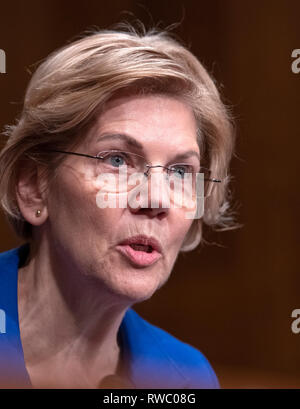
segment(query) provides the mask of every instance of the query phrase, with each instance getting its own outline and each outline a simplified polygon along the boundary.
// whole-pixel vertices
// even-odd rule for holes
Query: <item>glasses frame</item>
[[[47,151],[52,152],[67,154],[90,158],[93,159],[100,160],[104,159],[104,156],[100,156],[98,155],[105,152],[122,152],[136,155],[146,160],[144,157],[138,154],[132,152],[128,152],[119,150],[113,150],[115,149],[110,150],[102,151],[97,155],[96,156],[88,154],[81,153],[68,151],[60,150],[54,150],[52,149]],[[145,165],[147,169],[144,173],[144,174],[147,178],[149,176],[149,172],[151,168],[156,168],[160,167],[169,171],[173,170],[169,167],[162,165],[151,165],[146,163]],[[204,178],[204,181],[209,181],[215,183],[220,183],[223,181],[222,180],[215,178]],[[200,166],[200,168],[199,172],[197,172],[202,174],[201,169],[205,169],[206,171],[211,172],[211,170],[202,166]],[[204,197],[209,197],[211,193],[207,196]],[[178,165],[180,164],[179,162]]]
[[[48,150],[51,152],[61,153],[80,156],[86,157],[99,160],[104,159],[104,157],[103,156],[95,155],[97,156],[92,155],[75,152],[66,151],[60,150]],[[172,169],[166,166],[162,165],[154,165],[146,164],[147,170],[148,171],[144,172],[145,176],[149,176],[149,171],[151,168],[155,168],[159,167],[172,171]],[[107,151],[102,151],[99,153],[108,152],[121,152],[133,154],[142,158],[145,159],[144,157],[135,153],[131,152],[124,151],[118,150],[105,150]],[[214,178],[206,178],[203,180],[205,180],[217,183],[221,183],[223,181],[222,180]],[[211,172],[211,170],[202,166],[201,166],[199,170],[204,169],[210,172]],[[182,163],[178,163],[179,166]],[[197,172],[200,173],[202,172]]]

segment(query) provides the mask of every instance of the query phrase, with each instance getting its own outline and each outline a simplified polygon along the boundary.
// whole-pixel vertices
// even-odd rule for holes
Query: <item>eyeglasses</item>
[[[130,182],[130,178],[134,175],[140,175],[148,179],[150,168],[162,168],[167,180],[169,181],[171,189],[182,193],[183,182],[189,180],[191,183],[188,193],[196,193],[196,184],[197,174],[203,174],[203,193],[202,197],[206,197],[210,196],[215,183],[220,183],[221,179],[212,178],[210,170],[197,164],[181,163],[175,163],[168,166],[149,164],[147,160],[142,156],[135,153],[118,150],[113,150],[101,151],[95,156],[81,153],[58,150],[49,150],[53,152],[81,156],[97,160],[95,171],[97,177],[104,174],[112,176],[111,183],[106,184],[107,192],[116,193],[120,193],[131,190],[135,187]],[[113,183],[112,178],[117,175],[119,176],[117,183]],[[142,183],[142,179],[138,179]]]

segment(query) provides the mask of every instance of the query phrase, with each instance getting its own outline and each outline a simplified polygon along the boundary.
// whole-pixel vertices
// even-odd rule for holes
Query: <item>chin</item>
[[[129,301],[133,303],[141,302],[146,300],[152,297],[152,296],[163,284],[161,277],[158,273],[157,269],[153,268],[154,269],[143,269],[145,270],[139,269],[123,269],[122,275],[117,277],[115,281],[110,283],[110,290],[116,295]]]

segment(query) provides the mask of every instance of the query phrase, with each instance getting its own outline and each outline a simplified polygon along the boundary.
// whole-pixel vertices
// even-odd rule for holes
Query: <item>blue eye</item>
[[[109,151],[103,151],[98,154],[98,157],[102,160],[99,164],[102,171],[118,172],[127,170],[131,172],[135,169],[140,167],[137,159],[135,155],[131,153],[122,151],[114,150]]]
[[[123,158],[119,155],[112,155],[109,157],[111,165],[115,167],[119,167],[123,165],[124,165],[125,161],[124,162],[124,158]]]
[[[191,171],[190,168],[190,166],[186,165],[175,165],[170,168],[173,174],[177,177],[184,178],[185,174]]]
[[[118,169],[119,168],[126,166],[130,163],[130,161],[127,154],[117,151],[119,152],[104,152],[99,156],[103,156],[103,163],[112,168]]]

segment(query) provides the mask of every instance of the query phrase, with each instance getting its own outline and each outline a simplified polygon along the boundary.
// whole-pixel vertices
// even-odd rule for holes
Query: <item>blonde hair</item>
[[[16,186],[19,173],[23,168],[32,169],[36,163],[44,165],[49,182],[55,177],[55,170],[63,158],[49,153],[49,149],[64,149],[78,143],[85,133],[93,124],[105,102],[124,90],[136,93],[161,93],[179,97],[192,107],[198,124],[198,141],[205,165],[211,169],[213,176],[222,179],[222,183],[218,183],[211,195],[206,200],[204,218],[194,220],[180,251],[193,250],[202,239],[202,221],[213,228],[220,230],[233,229],[235,225],[229,205],[230,200],[228,187],[229,179],[229,164],[234,150],[234,132],[228,109],[222,102],[213,80],[197,58],[166,31],[154,29],[140,32],[128,25],[126,30],[100,30],[88,34],[52,53],[39,65],[32,77],[25,95],[23,110],[15,125],[7,126],[4,134],[9,137],[0,155],[0,191],[1,203],[7,218],[17,235],[26,240],[32,240],[32,227],[23,217],[16,201]]]

